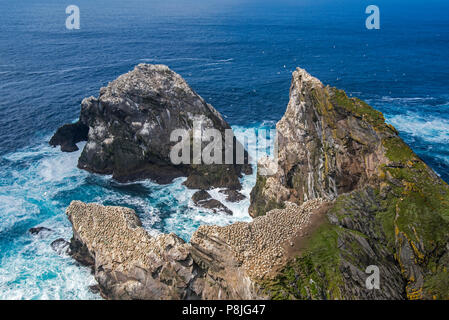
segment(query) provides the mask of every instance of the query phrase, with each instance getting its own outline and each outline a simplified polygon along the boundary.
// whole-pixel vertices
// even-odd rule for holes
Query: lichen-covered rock
[[[167,183],[180,176],[187,176],[186,184],[189,188],[206,189],[217,187],[240,189],[239,177],[244,173],[251,173],[251,165],[230,164],[193,165],[188,164],[174,165],[170,158],[170,149],[176,142],[169,141],[173,130],[184,129],[192,133],[195,123],[199,123],[199,129],[203,131],[212,128],[219,130],[223,136],[222,148],[225,149],[225,130],[231,128],[216,109],[207,103],[188,85],[182,77],[163,65],[138,64],[135,69],[119,77],[101,89],[98,98],[92,97],[86,98],[82,101],[80,119],[76,124],[66,125],[60,128],[51,140],[52,145],[61,145],[62,151],[72,151],[77,150],[75,143],[84,140],[88,140],[78,161],[79,168],[102,174],[112,174],[117,181],[129,181],[150,178],[162,183]],[[208,144],[203,141],[203,147]],[[223,164],[225,152],[223,151]]]
[[[281,271],[274,280],[265,283],[265,288],[272,298],[323,299],[449,299],[449,187],[424,163],[413,152],[400,138],[395,128],[387,124],[382,114],[356,98],[349,98],[343,91],[326,86],[302,69],[297,69],[293,74],[289,103],[285,115],[278,123],[279,147],[278,171],[272,177],[258,175],[256,185],[251,194],[251,204],[250,211],[253,216],[263,215],[272,208],[284,205],[286,200],[299,204],[311,199],[324,198],[332,203],[325,220],[311,235],[300,254]],[[366,268],[372,264],[379,268],[381,281],[379,289],[370,290],[366,288]]]

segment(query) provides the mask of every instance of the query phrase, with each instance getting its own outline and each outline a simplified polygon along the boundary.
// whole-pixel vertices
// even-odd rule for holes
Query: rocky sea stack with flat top
[[[259,175],[251,194],[250,214],[254,217],[253,222],[224,226],[200,226],[187,244],[174,235],[149,236],[142,228],[134,212],[128,209],[73,202],[66,211],[74,229],[69,253],[80,261],[92,265],[103,297],[114,299],[449,299],[449,187],[403,142],[394,128],[386,123],[382,114],[356,98],[349,98],[343,91],[326,86],[299,67],[293,74],[289,103],[284,117],[278,122],[279,148],[278,171],[272,176]],[[379,270],[380,280],[379,289],[371,289],[366,286],[367,270],[370,266]],[[265,159],[257,168],[274,167]],[[120,139],[118,131],[113,139]]]
[[[87,141],[78,162],[78,167],[98,174],[112,174],[113,178],[121,182],[140,180],[149,178],[161,183],[170,183],[175,177],[186,176],[187,180],[184,184],[190,188],[205,190],[216,187],[237,190],[241,189],[239,178],[244,174],[250,174],[252,170],[250,164],[206,165],[191,165],[187,164],[173,165],[170,159],[170,151],[175,142],[170,141],[172,130],[185,129],[192,133],[194,121],[201,123],[201,130],[213,128],[219,130],[222,134],[223,151],[225,147],[225,130],[231,128],[217,110],[207,103],[188,85],[182,77],[164,65],[139,64],[135,69],[119,77],[101,89],[98,98],[92,97],[86,98],[82,101],[79,121],[59,128],[49,143],[54,146],[60,145],[62,151],[74,151],[78,149],[75,143]]]

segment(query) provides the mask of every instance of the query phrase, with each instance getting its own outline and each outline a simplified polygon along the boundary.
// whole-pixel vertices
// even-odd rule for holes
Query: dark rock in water
[[[101,293],[100,292],[100,288],[98,284],[97,285],[93,285],[89,286],[89,291],[95,294]]]
[[[74,259],[82,265],[87,266],[93,267],[94,263],[95,263],[95,259],[91,254],[85,244],[82,242],[74,235],[71,240],[69,246],[68,254]]]
[[[200,191],[195,192],[193,196],[192,197],[193,202],[196,204],[197,204],[202,201],[207,200],[211,198],[211,196],[208,192],[204,190],[200,190]]]
[[[32,227],[34,228],[30,228],[29,231],[30,234],[37,235],[41,233],[42,232],[51,232],[52,230],[48,228],[44,227]]]
[[[73,143],[83,138],[87,142],[78,161],[78,167],[98,174],[112,174],[114,179],[120,182],[134,181],[149,178],[161,183],[169,183],[176,177],[187,176],[185,184],[188,188],[205,189],[216,187],[228,188],[237,190],[241,188],[239,177],[252,171],[250,164],[222,164],[198,165],[184,164],[174,165],[170,158],[171,147],[179,143],[170,140],[172,132],[177,129],[187,130],[192,138],[195,122],[199,130],[216,129],[221,133],[222,139],[221,143],[223,159],[222,163],[225,163],[225,129],[231,129],[229,125],[216,110],[195,92],[182,77],[163,65],[155,65],[139,64],[134,70],[122,75],[101,89],[98,98],[93,97],[85,98],[82,102],[79,123],[61,127],[52,139],[51,145],[61,144],[64,150],[75,150]],[[190,163],[193,163],[191,144],[190,149]],[[203,148],[210,143],[202,142]],[[248,156],[245,151],[245,158],[248,162]],[[84,128],[89,128],[87,134]]]
[[[88,140],[88,135],[89,127],[81,122],[79,121],[73,124],[67,124],[59,128],[50,140],[49,144],[53,146],[61,146],[61,151],[66,152],[73,152],[79,150],[75,143]]]
[[[69,248],[69,242],[62,238],[60,238],[55,240],[51,243],[51,245],[52,249],[60,255],[68,254]]]
[[[215,213],[219,212],[223,212],[229,215],[231,215],[234,213],[233,212],[219,201],[215,199],[210,199],[208,200],[202,201],[199,203],[197,205],[206,209],[210,209]]]
[[[197,192],[192,196],[193,203],[198,206],[203,208],[212,210],[215,213],[219,212],[223,212],[229,215],[233,214],[231,210],[224,205],[219,201],[215,199],[212,199],[210,194],[206,191],[202,190]]]
[[[222,190],[218,192],[225,194],[227,196],[226,199],[227,201],[232,202],[239,202],[245,199],[245,196],[239,192],[235,190],[231,190],[227,189],[228,190]]]

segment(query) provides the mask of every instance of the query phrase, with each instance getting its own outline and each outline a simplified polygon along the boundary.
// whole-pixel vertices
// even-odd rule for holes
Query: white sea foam
[[[428,101],[435,100],[435,98],[433,97],[396,97],[384,96],[380,99],[383,101],[390,102],[402,102],[407,103],[411,102],[424,101]]]
[[[76,163],[79,153],[64,153],[45,145],[5,156],[10,161],[18,164],[10,173],[10,181],[0,185],[0,299],[94,299],[100,297],[88,291],[88,286],[95,283],[94,279],[87,268],[79,267],[69,256],[60,256],[51,248],[50,243],[57,238],[71,239],[71,227],[64,213],[64,205],[54,198],[55,195],[66,190],[75,190],[86,174],[76,168]],[[28,227],[44,226],[53,230],[36,236],[27,233]]]
[[[56,182],[61,181],[67,178],[75,175],[79,175],[79,170],[76,169],[79,156],[80,156],[82,148],[84,147],[85,143],[78,143],[79,150],[77,152],[69,153],[64,153],[60,152],[52,157],[44,158],[39,164],[37,169],[38,173],[42,178],[46,182]]]
[[[432,143],[449,143],[449,120],[435,117],[430,117],[428,116],[424,117],[415,113],[409,113],[405,115],[396,115],[388,118],[387,121],[394,125],[398,130]]]
[[[26,201],[18,196],[0,194],[0,235],[10,229],[15,225],[27,220],[31,216],[35,215],[40,211],[37,205]],[[0,254],[1,257],[1,251]]]
[[[0,272],[0,299],[99,299],[98,295],[93,294],[88,290],[88,286],[96,283],[88,268],[79,266],[68,257],[58,256],[50,247],[50,239],[44,239],[27,235],[25,239],[18,239],[14,240],[15,248],[9,251],[7,255],[2,256]]]

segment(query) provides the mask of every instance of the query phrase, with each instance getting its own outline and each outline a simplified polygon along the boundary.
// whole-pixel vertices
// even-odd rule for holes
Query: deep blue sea
[[[273,125],[282,117],[287,104],[292,71],[298,66],[305,68],[324,83],[344,89],[351,95],[360,97],[384,113],[389,123],[393,124],[413,149],[448,182],[449,177],[449,3],[444,0],[413,1],[307,0],[265,2],[261,1],[169,0],[159,5],[150,0],[98,1],[76,0],[66,1],[0,0],[0,299],[99,299],[87,287],[95,282],[87,268],[80,267],[68,257],[59,255],[51,249],[50,243],[57,238],[71,239],[71,227],[63,211],[73,199],[135,208],[150,233],[174,232],[187,240],[200,224],[226,224],[236,221],[248,221],[248,199],[236,204],[225,203],[236,213],[231,218],[196,209],[189,200],[194,191],[182,187],[182,178],[167,186],[160,186],[150,181],[123,185],[116,183],[108,177],[89,174],[76,168],[79,152],[68,154],[48,146],[47,142],[57,127],[78,117],[81,100],[86,96],[97,95],[100,88],[141,62],[165,64],[183,76],[194,89],[223,114],[239,136],[254,128]],[[381,16],[381,30],[365,29],[365,8],[372,3],[379,5]],[[75,3],[80,9],[80,30],[67,30],[65,7]],[[53,230],[37,236],[29,235],[28,228],[44,226]],[[254,175],[243,179],[244,193],[248,196],[254,181]],[[213,190],[214,195],[220,199],[219,191]]]

